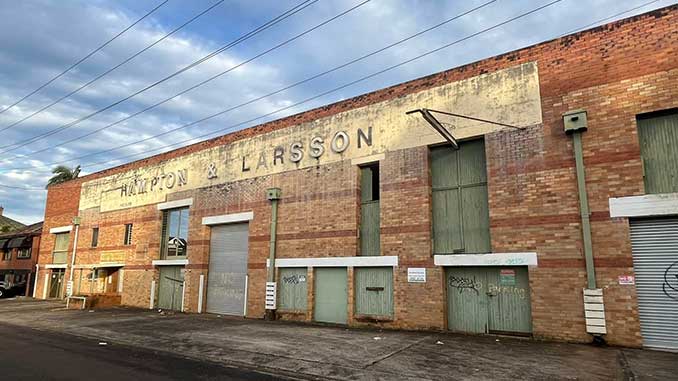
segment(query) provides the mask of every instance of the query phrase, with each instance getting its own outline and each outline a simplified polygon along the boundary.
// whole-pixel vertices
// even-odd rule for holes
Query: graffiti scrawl
[[[672,264],[665,270],[664,275],[664,282],[662,286],[663,291],[666,296],[674,300],[678,300],[678,261]]]

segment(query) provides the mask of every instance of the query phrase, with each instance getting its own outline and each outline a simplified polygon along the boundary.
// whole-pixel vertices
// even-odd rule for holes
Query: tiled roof
[[[19,229],[25,228],[27,226],[23,224],[8,217],[0,215],[0,233],[1,233],[6,229],[5,226],[8,226],[9,228],[8,232],[13,232]]]
[[[42,232],[43,221],[26,226],[10,219],[12,221],[19,224],[23,227],[13,231],[5,233],[0,233],[0,238],[10,238],[19,236],[38,235]]]

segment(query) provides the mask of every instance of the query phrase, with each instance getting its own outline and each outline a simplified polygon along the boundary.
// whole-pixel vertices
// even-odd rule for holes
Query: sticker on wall
[[[500,271],[500,285],[505,286],[515,286],[516,282],[515,274],[515,270],[511,269],[503,269],[501,270]]]
[[[634,285],[635,283],[635,276],[631,275],[621,275],[618,277],[618,281],[619,285]]]
[[[408,268],[408,282],[411,283],[425,283],[426,281],[426,268]]]

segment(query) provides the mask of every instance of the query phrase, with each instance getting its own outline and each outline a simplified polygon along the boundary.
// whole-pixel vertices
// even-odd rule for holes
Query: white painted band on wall
[[[205,217],[201,220],[203,225],[215,225],[232,223],[245,222],[249,221],[253,219],[253,214],[252,210],[247,212],[237,213]]]
[[[118,284],[117,291],[118,293],[122,293],[123,289],[124,271],[124,269],[120,268],[122,269],[118,270]]]
[[[188,199],[183,199],[179,200],[171,201],[166,202],[157,204],[157,209],[160,210],[164,210],[184,207],[188,207],[192,206],[193,202],[193,198],[186,198]]]
[[[523,253],[501,253],[479,254],[465,254],[443,255],[434,255],[434,264],[437,266],[526,266],[537,266],[537,253],[533,252],[525,252]]]
[[[170,259],[168,260],[153,260],[152,263],[153,266],[178,266],[185,265],[189,264],[187,259]]]
[[[244,305],[243,312],[244,310],[243,316],[247,316],[247,310],[248,290],[248,284],[249,279],[248,275],[245,275],[245,283],[244,298],[244,302],[243,300]]]
[[[154,308],[155,290],[156,283],[155,280],[152,280],[151,282],[150,295],[150,302],[149,309],[153,309]]]
[[[652,216],[673,215],[678,214],[678,193],[672,193],[668,194],[659,194],[613,198],[609,199],[610,216],[614,218],[617,217],[643,217]]]
[[[55,227],[50,229],[50,234],[56,234],[70,232],[72,231],[72,225],[68,225],[68,226]]]
[[[185,288],[186,290],[185,283],[186,283],[185,281],[181,283],[182,292],[181,299],[181,305],[180,312],[184,312],[185,296]]]
[[[373,267],[394,266],[398,266],[398,256],[357,256],[355,257],[335,257],[313,258],[276,258],[275,263],[275,268],[294,267]],[[267,267],[270,267],[270,263],[267,259]]]
[[[74,268],[77,269],[86,269],[103,268],[107,268],[124,267],[125,263],[102,263],[98,264],[87,264],[75,265]]]
[[[67,268],[67,264],[46,264],[45,267],[47,269],[65,269]]]
[[[200,274],[199,279],[199,284],[198,305],[198,313],[202,313],[203,302],[204,284],[204,274]]]

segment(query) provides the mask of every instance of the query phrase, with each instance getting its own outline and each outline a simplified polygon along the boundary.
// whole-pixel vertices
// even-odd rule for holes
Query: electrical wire
[[[364,55],[332,68],[274,91],[229,108],[223,111],[222,114],[238,109],[263,99],[301,85],[326,75],[373,56],[442,26],[462,17],[485,7],[497,1],[498,0],[491,0],[478,6],[400,40]],[[32,152],[29,154],[37,154],[92,135],[98,132],[128,120],[140,114],[156,107],[205,83],[215,77],[212,77],[172,97],[168,98],[117,121],[68,141],[57,144],[44,149]],[[44,167],[50,167],[56,164],[64,163],[116,150],[160,137],[185,128],[190,127],[190,125],[183,125],[176,128],[139,140],[101,151],[54,163],[45,164]]]
[[[48,109],[77,93],[125,64],[161,42],[185,27],[214,8],[223,3],[226,0],[219,0],[219,1],[210,6],[209,7],[174,29],[157,40],[129,57],[118,64],[102,73],[74,90],[62,96],[53,102],[22,118],[8,125],[0,130],[0,132],[4,131],[17,125]]]
[[[61,126],[46,132],[18,142],[2,146],[0,148],[14,147],[0,152],[1,153],[10,152],[34,142],[55,134],[103,112],[156,86],[210,59],[224,51],[252,37],[262,31],[293,15],[318,1],[319,0],[306,0],[298,5],[273,19],[252,31],[223,46],[211,53],[168,76],[157,81],[128,96],[92,113]]]
[[[102,49],[116,39],[160,8],[166,4],[169,0],[165,0],[133,23],[92,51],[82,58],[60,73],[39,87],[0,111],[1,114],[15,106],[44,88],[77,66]]]

